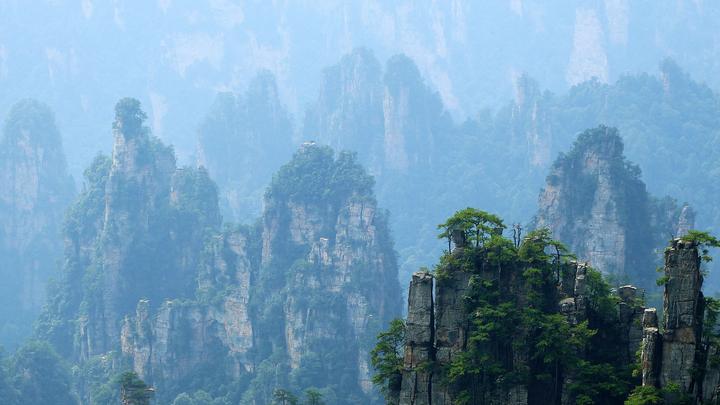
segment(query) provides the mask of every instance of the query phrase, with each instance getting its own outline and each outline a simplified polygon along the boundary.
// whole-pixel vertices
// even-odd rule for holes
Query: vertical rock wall
[[[658,328],[656,309],[646,309],[643,319],[643,333],[641,359],[642,375],[642,385],[661,388],[666,402],[688,401],[693,404],[702,404],[715,403],[718,397],[720,377],[717,361],[718,348],[715,342],[705,335],[709,330],[702,328],[705,317],[705,299],[701,290],[703,279],[700,267],[701,261],[696,242],[680,239],[674,239],[665,252],[664,278],[665,282],[662,329]]]

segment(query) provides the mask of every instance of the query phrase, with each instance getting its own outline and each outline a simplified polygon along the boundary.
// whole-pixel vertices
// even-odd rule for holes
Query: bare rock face
[[[676,237],[665,251],[665,286],[663,310],[663,330],[659,332],[656,310],[650,309],[646,310],[643,319],[643,335],[641,361],[643,385],[665,389],[664,394],[666,403],[674,403],[681,400],[689,401],[694,404],[714,403],[720,391],[720,371],[716,362],[718,350],[715,340],[708,335],[712,330],[702,328],[706,314],[705,301],[701,290],[703,279],[700,267],[701,261],[696,242]]]
[[[616,129],[601,126],[581,133],[571,151],[560,156],[553,165],[545,187],[539,196],[539,210],[534,225],[549,228],[555,238],[563,242],[582,259],[605,274],[611,274],[622,282],[632,282],[644,287],[652,286],[655,266],[653,252],[668,235],[674,235],[678,228],[686,229],[692,226],[693,215],[689,207],[680,210],[671,199],[657,200],[649,196],[641,179],[639,168],[626,160],[623,154],[623,143]]]
[[[642,386],[659,386],[661,358],[662,344],[661,336],[658,327],[658,322],[657,313],[655,308],[649,308],[644,311],[643,318],[643,335],[641,361],[642,373]]]
[[[618,295],[620,299],[618,306],[618,312],[620,325],[619,329],[624,343],[623,347],[627,347],[627,351],[624,355],[624,361],[628,364],[634,363],[643,338],[643,319],[645,315],[645,309],[642,305],[643,300],[637,288],[630,285],[626,285],[618,288]]]
[[[408,314],[406,324],[406,343],[404,353],[404,367],[399,401],[399,405],[428,405],[432,403],[432,373],[427,367],[423,368],[423,365],[429,365],[435,358],[435,350],[434,345],[435,331],[433,293],[433,276],[426,272],[416,272],[413,276],[410,286],[408,298]]]
[[[697,361],[696,355],[700,345],[704,299],[701,291],[702,281],[702,276],[700,272],[700,261],[696,244],[676,239],[665,253],[665,274],[667,278],[664,297],[663,320],[664,328],[663,332],[662,365],[660,379],[661,386],[673,383],[679,384],[684,392],[688,392],[694,389],[695,381],[692,373]]]
[[[53,114],[47,106],[32,100],[25,100],[16,104],[11,110],[5,122],[3,133],[0,139],[0,255],[3,259],[0,265],[0,277],[3,281],[0,293],[0,343],[7,347],[13,347],[30,332],[22,325],[30,325],[38,314],[45,299],[46,283],[49,277],[55,274],[62,255],[61,230],[64,212],[74,195],[73,181],[67,172],[61,137],[55,125]]]

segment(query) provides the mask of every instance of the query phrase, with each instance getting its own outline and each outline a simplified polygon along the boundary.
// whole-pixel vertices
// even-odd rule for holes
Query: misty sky
[[[300,124],[305,106],[316,96],[323,68],[337,62],[342,55],[359,46],[368,46],[383,63],[390,56],[401,51],[415,60],[425,78],[439,91],[445,104],[458,121],[484,107],[494,108],[513,97],[513,80],[525,71],[538,80],[542,87],[558,92],[577,82],[593,77],[610,82],[625,72],[654,71],[664,57],[673,57],[695,78],[716,87],[720,81],[719,30],[713,28],[720,19],[720,3],[698,0],[639,1],[617,0],[568,2],[562,1],[330,1],[53,0],[0,0],[0,118],[5,116],[11,104],[24,97],[34,97],[49,104],[55,112],[65,143],[71,170],[76,176],[97,152],[107,146],[114,102],[125,95],[140,98],[149,114],[153,132],[174,145],[182,161],[193,162],[197,127],[217,91],[242,91],[258,69],[268,69],[277,76],[283,101]]]

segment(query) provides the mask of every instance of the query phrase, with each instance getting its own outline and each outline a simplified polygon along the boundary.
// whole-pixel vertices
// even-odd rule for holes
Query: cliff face
[[[176,168],[173,152],[153,137],[143,125],[144,116],[137,101],[126,99],[117,104],[112,158],[99,157],[86,172],[86,187],[68,216],[66,231],[66,263],[62,280],[42,318],[39,332],[82,368],[81,396],[92,402],[97,382],[129,367],[157,388],[159,402],[168,404],[180,393],[204,390],[233,403],[270,404],[274,388],[303,389],[316,386],[337,403],[366,404],[376,400],[370,380],[369,349],[376,332],[400,311],[396,261],[383,211],[379,211],[372,193],[373,181],[350,153],[335,155],[331,149],[306,143],[275,177],[266,194],[264,214],[256,227],[221,227],[216,187],[204,169]],[[106,364],[104,377],[97,375],[96,363]]]
[[[381,326],[398,313],[399,303],[396,262],[383,212],[379,211],[371,192],[373,181],[355,161],[353,155],[343,152],[335,159],[330,149],[309,143],[302,146],[291,162],[282,168],[271,185],[266,196],[266,210],[262,223],[262,249],[260,271],[261,288],[265,291],[275,290],[283,299],[270,301],[259,321],[267,333],[277,329],[284,336],[268,349],[286,358],[290,371],[299,382],[322,375],[320,386],[347,385],[352,395],[348,402],[361,401],[372,393],[368,355],[372,340]],[[332,348],[334,361],[327,357],[328,348]],[[277,305],[277,319],[272,316],[273,305]]]
[[[535,223],[536,227],[548,227],[556,238],[564,243],[581,258],[606,274],[612,274],[620,282],[632,281],[645,286],[651,285],[654,272],[653,250],[661,246],[661,241],[671,235],[691,229],[694,216],[689,207],[679,208],[671,199],[657,200],[648,194],[640,177],[639,168],[627,161],[623,155],[623,142],[615,129],[602,126],[580,134],[571,152],[561,155],[554,164],[539,198],[539,208]]]
[[[47,106],[32,100],[26,100],[14,105],[6,120],[0,146],[0,255],[3,259],[0,265],[0,277],[3,281],[0,290],[0,344],[12,347],[29,333],[29,328],[22,325],[30,325],[39,312],[45,298],[46,282],[51,275],[55,274],[62,255],[61,229],[63,215],[74,194],[74,185],[67,172],[61,137],[55,125],[53,114]]]
[[[649,388],[659,388],[668,403],[683,401],[694,404],[715,403],[720,392],[720,369],[717,361],[718,343],[716,328],[717,310],[712,302],[705,299],[701,290],[703,281],[700,265],[701,261],[696,242],[679,238],[673,240],[671,246],[665,250],[664,278],[665,284],[663,307],[662,329],[659,329],[657,315],[654,309],[646,310],[643,322],[642,367],[642,385]]]
[[[447,254],[434,274],[423,271],[414,274],[410,285],[400,390],[388,393],[387,404],[430,405],[462,403],[486,404],[575,404],[581,400],[595,403],[621,403],[625,398],[612,391],[606,391],[612,378],[632,380],[629,372],[642,338],[641,319],[644,311],[635,287],[623,286],[614,298],[598,272],[579,262],[561,262],[539,253],[551,243],[543,233],[533,233],[515,248],[495,237],[485,246],[473,247],[458,239],[453,252]],[[608,379],[609,370],[616,370],[617,376]]]
[[[431,194],[442,196],[452,193],[442,188],[447,185],[445,168],[454,167],[450,152],[451,138],[454,127],[438,93],[428,86],[414,62],[405,55],[394,55],[382,66],[371,52],[360,48],[343,57],[339,63],[325,70],[317,100],[307,109],[302,130],[304,139],[315,140],[339,150],[350,150],[358,153],[358,158],[378,180],[377,189],[378,198],[392,213],[392,228],[398,230],[396,240],[405,262],[401,263],[402,279],[408,279],[417,266],[434,260],[432,225],[441,219],[437,214],[453,203],[438,198],[423,204],[406,204],[420,195]]]

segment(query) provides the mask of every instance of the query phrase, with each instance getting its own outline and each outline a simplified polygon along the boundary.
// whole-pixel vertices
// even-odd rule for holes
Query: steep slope
[[[215,187],[203,169],[176,169],[173,151],[151,135],[144,125],[145,115],[135,99],[122,99],[116,106],[116,117],[113,127],[114,144],[112,158],[99,156],[85,174],[86,182],[83,192],[69,213],[65,230],[66,244],[64,277],[51,301],[40,330],[49,337],[63,353],[81,359],[113,350],[119,345],[121,321],[125,315],[135,310],[138,299],[147,298],[157,305],[166,297],[190,297],[195,293],[197,270],[207,232],[216,230],[220,224]]]
[[[44,304],[46,284],[49,278],[57,273],[62,254],[61,228],[64,211],[70,203],[74,193],[73,181],[68,174],[60,133],[56,127],[53,114],[47,106],[34,100],[24,100],[14,106],[6,119],[0,144],[0,258],[0,286],[0,344],[14,348],[30,331],[30,326]]]
[[[261,214],[262,194],[272,175],[291,156],[293,131],[289,115],[280,100],[275,78],[269,71],[261,71],[251,81],[247,89],[243,94],[221,93],[217,95],[215,100],[199,129],[198,152],[199,163],[207,168],[210,174],[219,186],[222,212],[231,220],[249,222]]]
[[[691,209],[685,207],[684,212],[670,199],[659,201],[649,195],[640,177],[640,169],[625,159],[623,152],[623,142],[616,129],[602,126],[580,134],[571,151],[560,156],[555,162],[547,179],[547,183],[540,195],[535,226],[549,228],[555,238],[566,244],[581,260],[585,260],[606,275],[612,275],[617,283],[632,282],[647,287],[652,286],[655,277],[656,257],[654,251],[661,248],[664,240],[678,232],[681,220],[685,222],[692,219]],[[693,223],[682,225],[686,230],[693,227]]]
[[[217,189],[204,169],[176,168],[173,152],[153,137],[143,123],[145,117],[136,100],[124,99],[117,104],[112,158],[99,156],[86,172],[85,189],[69,213],[65,230],[67,243],[64,276],[52,293],[37,332],[78,366],[77,385],[84,402],[105,401],[114,374],[130,368],[155,387],[159,403],[170,403],[179,395],[208,395],[229,403],[269,404],[277,387],[296,391],[312,387],[320,388],[331,403],[366,404],[377,400],[370,381],[369,349],[376,332],[401,310],[396,259],[383,211],[378,210],[372,191],[373,180],[348,152],[336,156],[330,148],[304,144],[291,161],[280,169],[266,193],[264,214],[254,227],[226,225],[221,231]]]
[[[388,384],[387,403],[403,405],[498,404],[564,404],[589,403],[622,404],[634,381],[631,370],[641,339],[640,319],[644,309],[634,286],[622,286],[615,295],[599,273],[585,264],[567,260],[562,255],[553,253],[558,246],[545,230],[531,232],[520,240],[511,241],[502,236],[503,224],[497,217],[469,208],[457,213],[443,225],[444,235],[452,240],[452,251],[445,252],[433,274],[424,269],[414,274],[410,283],[408,316],[405,322],[403,345],[398,354],[388,351],[379,343],[375,350],[380,368],[385,371],[381,382]],[[392,368],[381,366],[397,364]]]
[[[399,230],[396,236],[402,259],[401,269],[402,279],[409,277],[411,270],[432,260],[432,250],[423,248],[431,244],[432,224],[441,220],[438,207],[445,203],[445,183],[441,178],[447,167],[446,153],[451,147],[450,139],[453,128],[452,121],[444,108],[439,94],[427,85],[414,61],[404,55],[395,55],[388,60],[383,69],[370,51],[360,48],[343,57],[339,63],[326,69],[317,99],[307,110],[302,133],[306,139],[312,139],[324,144],[357,152],[359,158],[376,177],[378,198],[393,214],[390,219],[393,229]],[[436,197],[421,204],[407,204],[421,194],[430,194]]]
[[[253,394],[267,401],[269,388],[283,382],[276,379],[275,371],[279,365],[289,371],[287,382],[292,387],[302,387],[311,384],[327,389],[329,402],[344,403],[369,403],[373,397],[368,354],[374,335],[401,310],[396,261],[384,212],[378,209],[372,191],[374,181],[356,161],[353,154],[342,152],[335,158],[331,149],[307,142],[276,175],[266,195],[266,209],[262,222],[262,249],[257,296],[272,297],[265,301],[258,301],[258,328],[263,336],[274,336],[271,340],[258,346],[258,351],[267,353],[271,356],[260,365],[260,372],[253,384]]]

